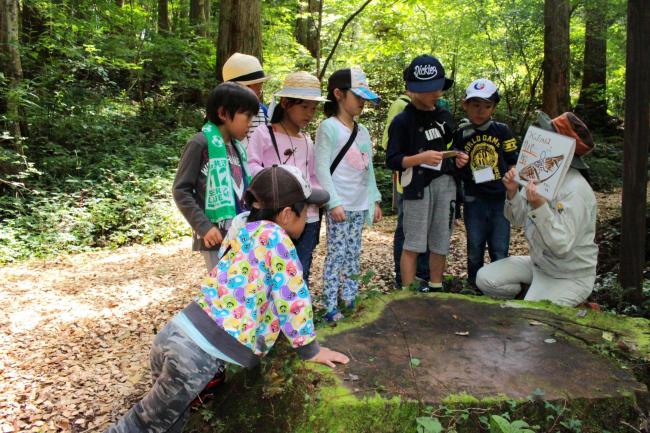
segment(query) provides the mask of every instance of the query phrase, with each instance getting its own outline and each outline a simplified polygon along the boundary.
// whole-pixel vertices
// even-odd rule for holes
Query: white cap
[[[465,100],[468,100],[472,98],[478,98],[491,101],[498,103],[500,98],[496,85],[491,81],[485,78],[481,78],[474,81],[466,88],[465,93],[466,93]]]

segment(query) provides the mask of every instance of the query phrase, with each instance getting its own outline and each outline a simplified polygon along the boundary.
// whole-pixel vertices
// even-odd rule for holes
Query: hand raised
[[[536,185],[533,181],[529,181],[528,185],[526,187],[526,194],[527,200],[533,209],[537,209],[538,208],[546,203],[546,199],[542,196],[537,193],[536,189]]]

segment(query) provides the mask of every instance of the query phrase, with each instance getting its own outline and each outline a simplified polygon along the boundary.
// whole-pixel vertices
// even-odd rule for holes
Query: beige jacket
[[[573,278],[595,276],[597,260],[598,248],[594,240],[597,214],[597,205],[595,196],[590,186],[578,170],[570,168],[554,199],[537,209],[533,209],[529,206],[523,189],[511,200],[506,200],[504,214],[514,227],[525,227],[525,234],[529,244],[531,257],[534,265],[550,276],[557,278]]]

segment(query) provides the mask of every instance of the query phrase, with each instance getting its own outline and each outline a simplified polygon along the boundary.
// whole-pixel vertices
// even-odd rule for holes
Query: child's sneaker
[[[354,310],[356,306],[356,304],[355,300],[350,300],[352,301],[344,301],[344,307],[349,310]]]
[[[422,293],[442,292],[444,290],[442,282],[437,284],[425,281],[422,281],[418,287],[418,291]]]
[[[331,323],[332,322],[336,322],[343,319],[345,317],[339,311],[335,309],[327,313],[323,316],[324,320]]]

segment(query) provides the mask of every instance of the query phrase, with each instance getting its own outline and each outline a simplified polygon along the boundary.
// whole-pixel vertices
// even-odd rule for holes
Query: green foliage
[[[443,432],[443,428],[439,420],[434,418],[426,417],[416,417],[417,427],[417,433],[439,433]]]
[[[98,247],[115,247],[132,243],[150,243],[168,240],[188,232],[187,226],[179,215],[171,198],[171,183],[182,145],[193,132],[191,128],[181,127],[171,130],[162,122],[173,120],[171,111],[168,118],[161,114],[161,119],[150,118],[145,112],[139,117],[132,116],[130,103],[114,101],[102,104],[98,102],[84,110],[73,110],[66,116],[35,116],[31,129],[33,135],[26,149],[31,165],[11,178],[16,184],[0,197],[1,206],[0,216],[4,221],[0,238],[0,262],[67,252],[76,252]]]
[[[534,433],[534,431],[530,429],[528,424],[525,421],[519,420],[510,421],[505,418],[498,415],[492,415],[489,422],[490,428],[490,433]]]
[[[23,22],[20,47],[24,78],[17,86],[7,86],[7,78],[0,73],[0,262],[55,253],[170,239],[188,231],[170,201],[169,186],[182,144],[201,123],[204,95],[215,83],[215,17],[219,9],[214,7],[209,37],[200,36],[189,24],[187,2],[170,2],[170,33],[157,33],[157,2],[150,0],[127,2],[120,8],[114,0],[87,2],[36,0],[28,3],[31,17]],[[381,136],[388,106],[405,88],[400,72],[414,56],[427,52],[440,57],[456,84],[445,95],[457,119],[463,115],[460,103],[464,86],[479,76],[491,78],[499,85],[504,101],[498,105],[497,119],[509,123],[516,135],[522,135],[540,101],[540,75],[543,50],[543,0],[440,0],[412,1],[374,0],[349,24],[324,74],[324,80],[337,68],[359,65],[366,71],[371,87],[384,98],[381,106],[367,106],[361,119],[377,142]],[[344,22],[363,2],[323,2],[320,63],[295,39],[293,30],[299,9],[293,0],[263,1],[262,13],[264,66],[273,77],[265,86],[266,103],[288,73],[299,69],[317,73],[329,54]],[[620,117],[623,111],[625,74],[625,0],[611,0],[608,4],[608,33],[607,96],[611,113]],[[606,138],[589,159],[596,189],[616,187],[621,171],[621,139]],[[584,36],[583,2],[577,2],[571,23],[571,90],[574,101],[579,92]],[[390,171],[385,169],[383,152],[375,154],[375,171],[384,213],[391,214],[392,183]],[[13,145],[6,114],[2,112],[7,101],[20,105],[23,155]],[[314,131],[320,117],[307,128]]]

